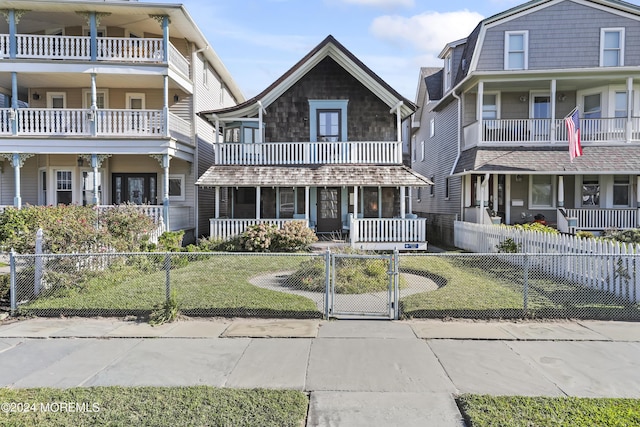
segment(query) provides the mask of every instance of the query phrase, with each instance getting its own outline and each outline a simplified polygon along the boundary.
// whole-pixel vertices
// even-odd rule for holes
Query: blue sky
[[[420,66],[443,66],[437,56],[447,43],[467,36],[480,20],[524,2],[519,0],[315,0],[154,0],[167,3],[183,3],[220,57],[247,98],[254,96],[268,86],[330,34],[401,94],[414,101]]]

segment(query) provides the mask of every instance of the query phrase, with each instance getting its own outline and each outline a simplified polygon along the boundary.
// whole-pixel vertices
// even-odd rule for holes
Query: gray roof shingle
[[[374,186],[393,187],[400,186],[423,187],[433,184],[430,180],[405,166],[397,165],[386,166],[366,165],[320,165],[312,166],[212,166],[197,180],[196,185],[204,187],[227,186],[247,187],[262,186]]]

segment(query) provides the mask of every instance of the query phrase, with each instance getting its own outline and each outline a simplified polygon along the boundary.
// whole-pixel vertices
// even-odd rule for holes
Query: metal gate
[[[327,270],[326,309],[326,318],[379,318],[398,319],[399,315],[398,301],[399,297],[398,270],[398,259],[397,252],[392,254],[376,255],[346,254],[331,254],[328,260]]]

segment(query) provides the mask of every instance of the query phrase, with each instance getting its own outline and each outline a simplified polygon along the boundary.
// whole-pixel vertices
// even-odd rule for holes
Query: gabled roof
[[[266,108],[297,82],[327,56],[331,58],[376,95],[391,108],[402,102],[401,110],[403,119],[414,113],[416,107],[413,102],[403,97],[336,40],[333,36],[329,35],[318,45],[290,69],[261,93],[241,104],[228,108],[216,110],[203,111],[198,114],[208,120],[214,115],[221,118],[228,117],[255,117],[260,107]]]

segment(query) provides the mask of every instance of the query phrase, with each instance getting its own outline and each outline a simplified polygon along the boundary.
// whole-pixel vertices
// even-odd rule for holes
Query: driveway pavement
[[[391,322],[387,321],[252,320],[238,319],[185,320],[155,327],[146,324],[112,319],[29,319],[0,325],[0,387],[65,387],[109,385],[138,386],[175,386],[204,385],[247,388],[259,387],[297,389],[310,393],[310,404],[307,426],[464,426],[454,400],[456,393],[505,395],[609,397],[640,397],[640,371],[636,368],[640,355],[640,323],[593,321],[559,322],[481,322],[424,320]]]

